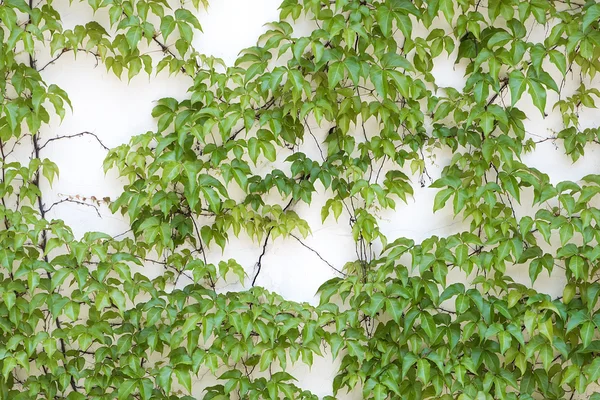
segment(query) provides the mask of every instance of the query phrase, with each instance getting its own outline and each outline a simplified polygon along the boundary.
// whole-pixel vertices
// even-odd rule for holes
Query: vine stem
[[[42,192],[40,186],[40,167],[38,166],[34,175],[33,184],[38,188],[39,192],[37,199],[37,203],[41,219],[45,219],[46,212],[44,208]],[[32,132],[33,159],[40,159],[40,151],[41,147],[38,138],[40,132]],[[47,233],[46,229],[42,229],[40,247],[42,251],[44,262],[49,263],[48,255],[46,254],[47,242]],[[37,71],[36,64],[36,60],[33,54],[29,54],[29,67]],[[60,337],[59,341],[60,347],[60,351],[66,359],[66,347],[64,339]],[[78,387],[73,376],[70,374],[70,386],[74,392],[79,392]],[[59,317],[57,316],[54,321],[58,330],[62,329],[62,325]],[[33,10],[33,0],[29,0],[29,8]],[[52,274],[47,270],[47,277],[51,282]],[[68,369],[63,358],[62,362],[65,369]],[[31,16],[27,23],[27,25],[31,24]]]
[[[265,238],[262,248],[262,251],[256,264],[257,270],[253,278],[251,286],[254,287],[256,283],[257,279],[261,272],[262,266],[262,259],[265,255],[267,246],[273,227],[271,227],[268,231]]]
[[[87,131],[83,131],[76,134],[67,135],[59,136],[54,137],[47,140],[38,148],[38,152],[42,150],[44,148],[50,143],[57,140],[74,138],[78,137],[82,137],[86,135],[92,136],[99,144],[104,150],[108,151],[111,149],[105,145],[95,133]]]
[[[2,181],[4,182],[6,181],[5,174],[5,168],[6,156],[4,150],[4,144],[2,140],[0,140],[0,154],[2,157],[2,165],[1,169],[2,177]],[[5,228],[8,229],[9,227],[9,223],[7,215],[4,212],[4,218]],[[5,210],[6,210],[6,202],[3,194],[1,198],[1,203]]]
[[[274,226],[268,229],[262,248],[262,251],[256,264],[255,263],[256,272],[252,280],[251,287],[254,287],[262,269],[262,260],[266,252],[266,250],[271,233],[274,228]],[[283,209],[283,212],[287,211],[291,206],[293,202],[293,197]]]

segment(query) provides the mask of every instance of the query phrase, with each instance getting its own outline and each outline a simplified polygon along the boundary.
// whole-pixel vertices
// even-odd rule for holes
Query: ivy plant
[[[199,0],[175,4],[162,0],[87,0],[95,17],[64,28],[60,8],[51,0],[5,0],[0,3],[0,387],[1,399],[318,399],[290,373],[292,364],[312,365],[317,356],[339,360],[328,400],[356,391],[365,399],[599,399],[600,359],[600,208],[600,172],[573,181],[552,182],[549,175],[525,163],[541,142],[552,141],[557,149],[547,157],[568,156],[575,162],[600,143],[599,128],[580,124],[580,115],[596,108],[600,62],[600,4],[593,0],[283,0],[278,20],[230,66],[194,47],[193,38],[201,32],[196,10],[209,5]],[[57,165],[42,155],[48,142],[89,135],[104,147],[100,137],[90,132],[47,138],[39,132],[72,109],[67,92],[43,79],[44,70],[85,53],[122,80],[162,71],[189,76],[190,87],[183,100],[160,98],[152,112],[157,129],[135,133],[130,142],[109,150],[103,169],[116,171],[127,183],[118,199],[102,199],[131,222],[131,232],[116,237],[92,231],[77,239],[63,221],[47,218],[53,206],[95,206],[77,197],[48,205],[41,188],[59,178]],[[294,302],[258,286],[265,253],[273,240],[303,240],[313,232],[299,209],[316,208],[315,198],[323,199],[320,216],[346,226],[356,246],[352,261],[336,270],[337,277],[321,284],[318,305]],[[435,189],[434,211],[448,209],[462,228],[455,234],[416,241],[407,237],[387,237],[380,226],[385,214],[402,209],[418,187]],[[233,258],[208,263],[207,252],[222,253],[233,236],[251,239],[262,252],[252,269]],[[465,76],[461,88],[440,86],[433,67],[448,60]],[[565,279],[563,295],[553,298],[534,283],[547,274]],[[558,125],[551,135],[530,131],[528,118],[537,119],[558,114]],[[431,177],[428,168],[440,154],[450,154],[440,176]],[[293,28],[298,20],[310,20],[314,29],[302,37]],[[163,273],[152,279],[143,270],[149,264],[161,265]],[[243,291],[226,291],[225,282],[241,282]],[[514,278],[522,270],[530,277],[527,283]]]

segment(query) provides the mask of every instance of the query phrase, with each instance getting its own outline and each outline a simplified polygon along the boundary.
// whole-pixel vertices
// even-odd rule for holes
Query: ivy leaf
[[[441,10],[444,15],[447,21],[451,24],[454,16],[454,1],[452,0],[439,0],[439,9]]]
[[[80,310],[80,306],[77,302],[69,301],[65,307],[64,310],[65,315],[72,321],[76,321],[79,315]]]
[[[386,311],[391,315],[393,320],[397,323],[400,324],[402,319],[403,311],[404,308],[401,303],[398,299],[387,299],[386,302]]]
[[[255,138],[250,138],[248,141],[248,153],[252,162],[256,165],[257,160],[259,155],[259,143],[257,139]]]
[[[509,86],[511,93],[511,106],[514,107],[516,103],[521,97],[527,86],[528,81],[525,77],[521,71],[512,71],[509,75]]]
[[[299,38],[293,46],[293,53],[296,60],[301,60],[302,56],[303,55],[306,48],[310,42],[310,39],[306,37],[301,37],[303,38]]]
[[[349,74],[349,76],[354,84],[358,85],[360,77],[361,71],[361,67],[360,63],[357,59],[356,57],[348,57],[344,62],[345,65]]]
[[[582,23],[582,30],[585,32],[590,25],[595,22],[600,18],[600,5],[596,4],[593,4],[593,5],[589,7],[584,11]]]
[[[388,85],[385,73],[382,69],[377,66],[372,66],[370,70],[370,78],[377,92],[384,100],[387,96],[387,85]]]
[[[176,26],[176,23],[175,19],[171,16],[166,16],[161,19],[160,30],[162,36],[164,40],[167,40],[169,36],[174,30]]]
[[[424,359],[421,359],[417,361],[417,378],[424,384],[426,384],[430,382],[430,371],[431,367],[428,361]]]
[[[512,36],[507,32],[503,30],[500,30],[495,33],[489,38],[487,43],[490,48],[496,46],[503,46],[509,42],[511,39],[512,41]]]
[[[180,8],[176,10],[174,14],[177,21],[183,21],[187,23],[202,32],[202,28],[197,18],[188,10],[184,8]]]
[[[510,334],[509,333],[504,331],[505,332],[501,332],[498,334],[498,338],[500,346],[500,350],[501,354],[505,354],[506,352],[510,347],[512,342],[512,338]]]
[[[411,367],[417,363],[418,358],[412,353],[406,353],[402,359],[402,378],[406,377]]]
[[[569,270],[572,272],[575,279],[582,279],[584,276],[584,268],[585,262],[582,257],[578,256],[574,256],[569,259]]]
[[[130,49],[136,49],[140,40],[142,36],[142,30],[141,26],[133,26],[127,31],[126,36],[127,41],[130,47]]]
[[[591,363],[585,367],[585,371],[584,371],[588,377],[589,382],[594,382],[598,381],[599,378],[600,380],[600,360],[599,358],[595,358]]]
[[[495,119],[493,114],[487,111],[482,114],[481,115],[481,125],[484,135],[487,136],[494,130],[494,127]]]
[[[130,395],[136,387],[137,385],[137,381],[135,380],[126,380],[119,385],[118,394],[118,400],[124,400],[128,399]]]
[[[140,391],[141,398],[144,400],[150,400],[152,396],[152,394],[154,387],[153,382],[146,378],[144,378],[138,386]]]
[[[182,385],[188,393],[192,394],[192,384],[191,375],[189,371],[187,370],[183,370],[178,368],[174,370],[174,371],[180,385]]]
[[[10,310],[13,308],[16,302],[16,294],[12,291],[7,292],[3,293],[2,298],[7,309]]]
[[[436,333],[436,326],[432,316],[428,313],[424,311],[420,315],[421,322],[421,326],[429,338],[432,339],[435,337]]]
[[[328,77],[329,88],[332,89],[343,79],[345,72],[345,67],[344,62],[336,61],[329,66]]]
[[[459,294],[464,294],[465,290],[465,288],[464,284],[460,283],[454,283],[447,287],[442,293],[439,298],[439,303],[441,303]]]
[[[2,378],[3,376],[5,383],[11,376],[10,374],[16,366],[17,364],[17,360],[13,357],[7,357],[3,359],[2,374]]]
[[[566,75],[567,69],[567,63],[565,55],[563,54],[557,50],[553,50],[549,52],[550,61],[554,64],[564,77]]]
[[[566,333],[568,333],[580,325],[585,321],[589,319],[585,312],[581,310],[569,317],[569,321],[566,326]]]
[[[367,315],[368,315],[372,317],[376,315],[382,309],[385,302],[385,296],[381,293],[376,293],[371,297],[370,301],[369,306],[366,311]]]
[[[190,332],[198,327],[198,323],[201,321],[202,317],[201,315],[192,315],[186,319],[181,331],[183,335],[187,335]]]
[[[392,69],[401,68],[408,71],[413,70],[412,66],[408,60],[403,56],[394,52],[391,52],[384,54],[381,60],[381,64],[384,69]]]
[[[383,400],[387,398],[388,396],[388,392],[384,386],[380,384],[376,384],[374,389],[373,390],[374,399],[379,400]]]
[[[546,90],[539,82],[534,80],[528,79],[528,91],[532,98],[534,104],[540,111],[545,116],[546,98]]]
[[[15,8],[23,13],[27,14],[31,11],[26,1],[22,0],[6,0],[5,3],[8,7]]]
[[[160,368],[156,381],[159,387],[167,393],[171,392],[172,379],[172,375],[173,369],[169,366],[164,366]]]
[[[594,325],[591,321],[588,321],[583,324],[581,329],[580,332],[580,336],[582,340],[583,348],[585,348],[589,346],[593,339],[595,330]]]
[[[378,7],[375,16],[375,18],[382,32],[385,37],[389,37],[392,32],[392,28],[393,14],[389,8],[385,7]]]
[[[520,187],[515,177],[502,172],[499,175],[503,187],[512,197],[516,199],[519,204],[520,202]]]
[[[434,212],[441,209],[445,206],[445,204],[450,197],[454,192],[454,188],[449,188],[441,190],[437,193],[434,199],[434,206],[433,210]]]

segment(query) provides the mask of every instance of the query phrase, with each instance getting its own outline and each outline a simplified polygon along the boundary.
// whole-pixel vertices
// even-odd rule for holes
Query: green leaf
[[[585,262],[582,257],[578,256],[574,256],[569,259],[568,266],[570,271],[572,272],[575,279],[580,279],[584,278],[585,274],[584,272]]]
[[[173,369],[169,366],[163,366],[159,371],[158,375],[156,379],[157,385],[159,387],[166,393],[170,393],[171,389],[172,381],[172,375]]]
[[[118,400],[127,400],[137,385],[137,381],[135,380],[126,380],[120,384],[118,390]]]
[[[2,372],[2,377],[4,378],[4,382],[5,382],[11,377],[11,373],[16,366],[17,364],[17,360],[13,357],[7,357],[2,360],[3,361]]]
[[[495,120],[494,115],[489,112],[485,111],[481,116],[481,122],[480,122],[484,135],[487,136],[494,130],[494,126]]]
[[[465,288],[464,284],[460,283],[454,283],[447,287],[442,293],[439,298],[439,303],[441,303],[459,294],[464,294],[465,290]]]
[[[331,89],[335,87],[344,77],[345,71],[345,66],[343,62],[337,61],[329,66],[328,76],[329,88]]]
[[[450,197],[454,192],[454,188],[448,188],[443,190],[442,190],[437,193],[434,199],[434,206],[433,210],[434,212],[441,209],[445,206],[445,204]]]
[[[430,381],[430,371],[431,367],[428,361],[424,359],[421,359],[417,361],[417,378],[424,384],[428,384]]]
[[[452,0],[439,0],[439,8],[442,12],[448,22],[448,23],[452,24],[452,22],[454,15],[454,1]]]
[[[166,15],[161,19],[160,24],[160,32],[163,38],[163,39],[167,40],[170,34],[174,31],[177,24],[177,23],[173,17],[169,15]]]
[[[3,293],[2,298],[7,309],[10,310],[13,308],[16,302],[16,294],[12,291],[7,292]]]
[[[195,314],[191,316],[186,319],[184,324],[182,328],[182,334],[185,335],[189,333],[191,331],[198,328],[198,324],[201,320],[203,316]]]
[[[549,52],[549,56],[551,61],[557,68],[561,73],[564,77],[566,75],[567,69],[567,63],[565,55],[557,50],[553,50]]]
[[[600,17],[600,5],[598,4],[593,4],[584,11],[584,13],[582,21],[582,30],[586,32],[587,29],[592,23],[597,22]]]
[[[15,8],[21,12],[26,14],[30,12],[30,9],[26,1],[22,0],[5,0],[5,4],[11,8]]]
[[[302,56],[304,53],[306,48],[310,42],[310,39],[306,37],[301,37],[303,38],[299,38],[293,46],[293,50],[294,58],[297,60],[301,60]]]
[[[358,61],[356,57],[348,57],[344,62],[350,77],[352,81],[355,85],[358,85],[361,74],[361,65],[359,61]]]
[[[409,61],[403,56],[394,52],[390,52],[383,55],[381,60],[381,64],[384,69],[392,69],[401,68],[409,71],[413,69]]]
[[[391,36],[392,30],[393,14],[389,8],[383,6],[379,6],[376,11],[375,18],[384,36],[387,37]]]
[[[597,382],[600,377],[600,358],[595,358],[591,363],[585,367],[584,371],[588,377],[589,382]]]
[[[177,21],[183,21],[187,23],[197,29],[201,31],[202,31],[201,25],[200,24],[198,20],[189,10],[184,8],[181,8],[176,10],[174,14]]]
[[[71,320],[73,321],[77,320],[80,311],[80,307],[79,303],[71,301],[69,301],[65,307],[64,310],[65,315]]]
[[[570,316],[569,320],[566,326],[566,333],[570,332],[574,329],[579,326],[585,321],[589,319],[585,312],[586,311],[581,310],[577,312]]]
[[[501,354],[505,354],[508,349],[510,348],[512,341],[512,336],[507,332],[503,331],[498,334],[498,339],[500,346],[500,350]]]
[[[187,370],[183,370],[178,368],[174,370],[174,371],[180,385],[182,385],[188,393],[192,394],[192,384],[191,375],[189,371]]]
[[[586,321],[582,326],[580,331],[580,335],[582,342],[583,348],[585,348],[589,346],[592,341],[594,336],[595,328],[593,322],[589,321]]]
[[[384,305],[386,299],[384,295],[381,293],[376,293],[371,297],[370,302],[368,307],[366,310],[367,315],[374,317],[377,313],[381,311]]]
[[[421,322],[421,326],[429,338],[432,339],[435,337],[437,332],[435,323],[432,316],[424,310],[420,315]]]
[[[385,387],[385,386],[380,384],[376,384],[373,390],[373,395],[375,400],[383,400],[387,398],[388,396],[388,391]]]
[[[126,36],[127,41],[129,45],[132,50],[137,48],[139,42],[142,36],[142,30],[141,26],[133,26],[127,31]]]
[[[412,353],[406,353],[402,359],[402,378],[406,377],[411,367],[417,363],[418,358]]]
[[[390,314],[392,318],[396,323],[400,324],[402,319],[403,314],[403,310],[404,308],[401,302],[397,299],[387,299],[386,302],[386,311]]]
[[[144,378],[138,386],[140,391],[141,398],[144,400],[151,400],[154,387],[154,386],[151,380],[146,378]]]
[[[546,90],[540,83],[534,80],[528,79],[528,84],[529,86],[528,91],[532,98],[534,104],[540,111],[545,116],[546,99],[547,95]]]
[[[525,77],[521,71],[512,71],[509,75],[509,86],[511,93],[511,106],[514,107],[516,103],[522,96],[527,86],[528,81]]]
[[[387,96],[387,87],[388,85],[385,73],[382,69],[377,66],[372,66],[370,70],[370,79],[374,86],[377,92],[384,100]]]

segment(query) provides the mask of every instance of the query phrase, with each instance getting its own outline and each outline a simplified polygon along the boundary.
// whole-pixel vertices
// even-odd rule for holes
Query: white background
[[[157,100],[163,97],[186,98],[191,78],[161,74],[150,79],[142,73],[128,83],[126,78],[119,80],[101,64],[97,66],[93,57],[78,53],[77,59],[66,53],[61,59],[43,71],[43,78],[49,83],[56,83],[68,93],[75,109],[60,123],[56,122],[42,132],[43,139],[86,131],[94,132],[109,148],[128,142],[131,136],[155,129],[155,123],[150,114]],[[259,35],[266,31],[265,23],[277,20],[280,0],[213,0],[208,10],[197,13],[204,31],[196,35],[195,46],[201,52],[223,58],[228,65],[232,65],[241,49],[254,45]],[[103,174],[102,163],[107,152],[90,136],[54,141],[43,150],[42,155],[58,163],[61,178],[50,188],[44,187],[44,202],[48,204],[72,196],[114,199],[121,193],[123,182],[118,180],[114,172]],[[294,239],[279,239],[270,243],[262,263],[262,272],[257,283],[292,300],[316,303],[314,295],[320,284],[337,274],[324,262]],[[406,205],[400,204],[396,212],[381,214],[381,226],[390,241],[402,235],[418,241],[433,235],[447,235],[464,229],[460,219],[454,220],[449,209],[432,214],[435,189],[421,188],[416,179],[412,182],[416,193]],[[356,259],[351,233],[346,218],[337,224],[330,219],[321,225],[320,209],[325,199],[316,197],[311,206],[301,205],[295,208],[299,215],[308,221],[312,229],[312,235],[304,241],[335,267],[341,269],[345,262]],[[524,162],[550,175],[552,183],[567,180],[576,181],[587,174],[600,172],[600,162],[596,148],[590,146],[586,157],[574,164],[564,153],[561,143],[549,141],[539,145],[535,152],[526,156]],[[79,238],[85,231],[100,231],[115,235],[130,229],[128,221],[119,215],[112,215],[106,206],[100,206],[101,219],[93,208],[64,203],[53,208],[47,217],[65,220]],[[301,365],[291,373],[300,379],[299,385],[320,396],[331,394],[331,382],[337,369],[328,356],[324,359],[316,359],[312,368]],[[223,255],[218,248],[209,255],[211,260],[234,257],[251,273],[261,251],[260,245],[243,239],[232,239]],[[542,138],[555,135],[552,130],[559,127],[560,115],[552,113],[545,119],[531,105],[519,103],[527,112],[526,130]],[[464,83],[461,70],[442,58],[433,72],[439,85],[461,88]],[[66,27],[94,18],[103,18],[103,14],[93,16],[87,5],[65,3],[61,7]],[[554,295],[562,293],[564,279],[559,273],[549,278],[543,274],[534,287]],[[439,154],[434,163],[428,161],[427,168],[433,179],[437,178],[448,159],[446,154]],[[510,272],[517,281],[529,284],[528,270],[515,270]],[[212,382],[204,380],[195,382],[196,397],[200,397],[201,388]],[[596,126],[589,113],[581,116],[585,127]],[[556,94],[549,93],[549,105],[556,100]],[[159,273],[149,264],[148,275]],[[347,398],[362,398],[362,393],[358,392]],[[529,205],[526,196],[521,205],[526,209]],[[44,54],[39,54],[39,65],[43,64]]]

